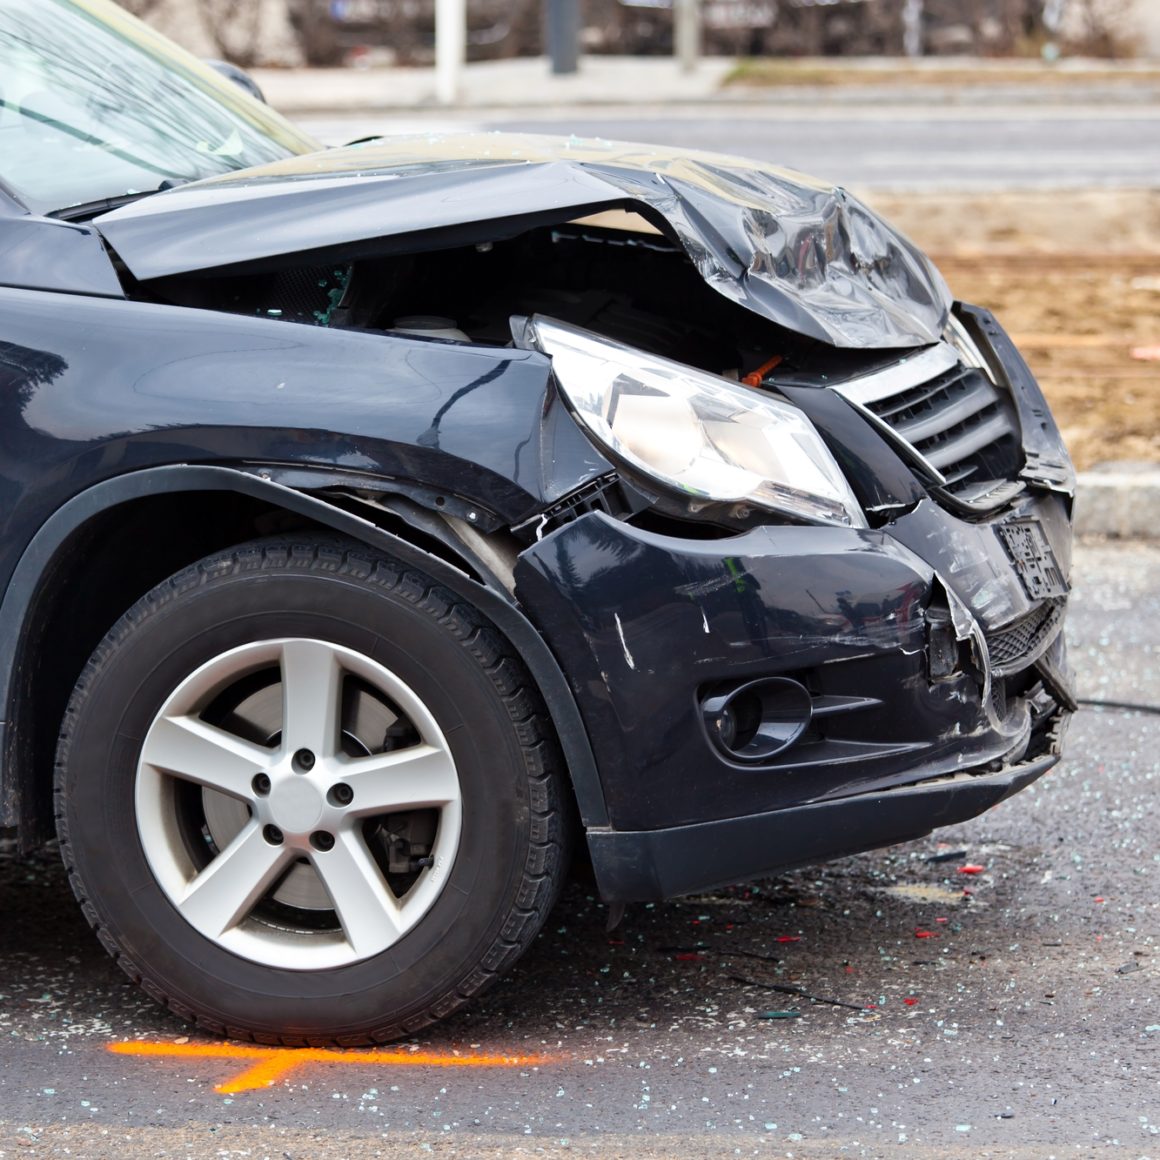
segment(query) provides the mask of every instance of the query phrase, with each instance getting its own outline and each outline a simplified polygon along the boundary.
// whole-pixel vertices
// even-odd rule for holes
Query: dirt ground
[[[921,88],[939,87],[955,91],[1006,86],[1030,90],[1084,85],[1137,91],[1140,85],[1160,81],[1160,68],[1147,61],[1101,61],[1073,57],[1052,63],[1032,58],[962,58],[957,62],[935,57],[916,60],[886,57],[803,58],[797,59],[762,57],[741,59],[725,78],[725,86],[766,89],[807,87],[828,89]]]
[[[1080,470],[1111,459],[1160,462],[1160,348],[1147,359],[1147,349],[1160,347],[1160,190],[1070,192],[862,194],[871,204],[933,256],[957,297],[992,308],[1016,340],[1043,386]]]

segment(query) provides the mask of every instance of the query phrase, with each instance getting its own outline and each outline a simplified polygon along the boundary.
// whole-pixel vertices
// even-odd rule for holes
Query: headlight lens
[[[633,468],[690,498],[722,502],[749,503],[807,520],[856,527],[867,527],[864,516],[837,463],[806,416],[796,408],[729,381],[604,338],[579,328],[538,316],[527,320],[512,320],[518,344],[551,356],[556,380],[577,417],[600,443]]]

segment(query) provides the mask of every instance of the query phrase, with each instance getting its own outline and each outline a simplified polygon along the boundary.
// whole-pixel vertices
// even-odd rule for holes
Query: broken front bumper
[[[776,526],[722,539],[691,540],[656,534],[594,512],[558,529],[524,553],[516,569],[517,591],[569,676],[593,747],[609,812],[610,826],[588,832],[601,893],[611,900],[657,898],[909,839],[977,814],[1029,783],[1054,764],[1071,695],[1062,634],[1062,598],[1036,596],[1035,579],[1011,548],[1011,527],[1030,528],[1064,579],[1071,554],[1067,500],[1041,491],[989,522],[967,523],[926,499],[882,530]],[[791,741],[766,759],[742,758],[715,738],[707,707],[740,686],[794,688],[797,720],[784,734]]]
[[[1059,760],[1056,752],[989,774],[959,775],[926,783],[771,812],[650,831],[589,831],[589,846],[598,883],[605,899],[620,901],[652,901],[700,891],[774,871],[806,865],[922,837],[936,828],[973,818],[1037,780]]]

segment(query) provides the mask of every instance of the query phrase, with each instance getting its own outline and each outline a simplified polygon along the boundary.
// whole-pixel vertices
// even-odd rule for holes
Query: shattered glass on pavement
[[[124,979],[87,932],[53,850],[26,864],[0,856],[0,1154],[32,1155],[35,1147],[93,1155],[116,1134],[118,1156],[201,1155],[230,1146],[290,1157],[408,1156],[427,1149],[448,1157],[555,1156],[714,1157],[732,1154],[804,1158],[999,1155],[1035,1160],[1051,1155],[1160,1156],[1157,1091],[1160,1036],[1160,846],[1154,802],[1160,779],[1160,715],[1086,707],[1076,716],[1069,759],[1013,802],[917,843],[655,906],[635,904],[615,931],[580,870],[535,946],[507,978],[466,1013],[412,1043],[416,1049],[551,1054],[561,1062],[522,1070],[453,1076],[437,1069],[303,1069],[268,1088],[225,1099],[213,1090],[223,1071],[107,1054],[109,1042],[219,1042],[170,1017]],[[1076,552],[1077,614],[1070,624],[1084,698],[1155,697],[1155,644],[1131,627],[1160,616],[1160,552],[1129,545]],[[1099,661],[1112,636],[1111,672]]]

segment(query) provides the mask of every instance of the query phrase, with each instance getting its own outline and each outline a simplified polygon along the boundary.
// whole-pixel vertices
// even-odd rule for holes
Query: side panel
[[[608,466],[568,424],[554,424],[557,439],[570,440],[568,455],[544,436],[543,416],[554,406],[547,358],[530,352],[310,326],[189,309],[0,288],[0,588],[5,584],[23,548],[54,511],[86,487],[127,472],[175,463],[266,463],[340,470],[348,475],[418,481],[434,496],[456,497],[478,508],[482,521],[516,523]]]

